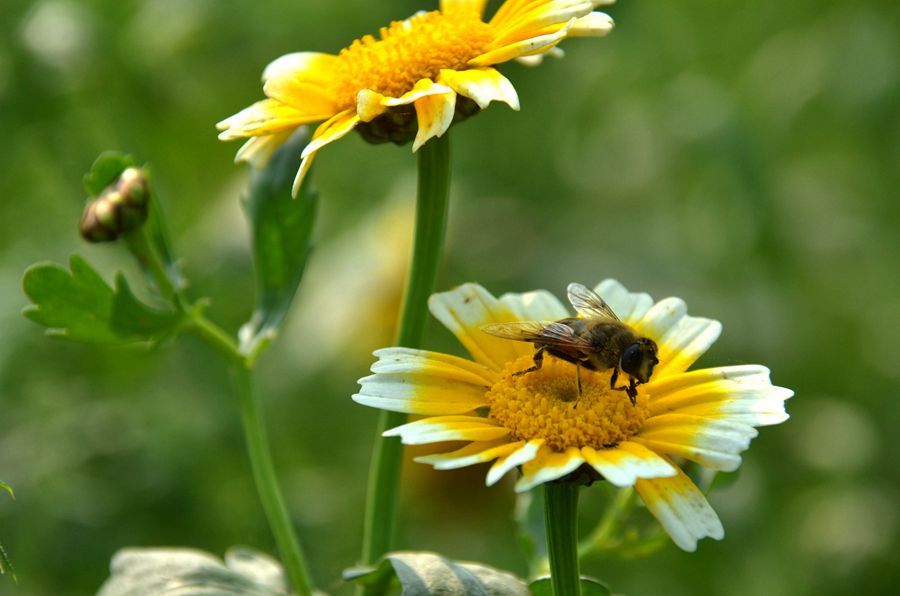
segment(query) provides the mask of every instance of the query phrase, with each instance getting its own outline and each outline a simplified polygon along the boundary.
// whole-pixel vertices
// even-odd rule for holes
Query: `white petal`
[[[486,486],[492,486],[497,482],[508,472],[518,466],[526,463],[535,458],[544,442],[541,438],[536,440],[530,440],[515,451],[507,456],[498,460],[491,468],[486,477]]]
[[[641,319],[653,305],[653,299],[647,293],[631,293],[620,283],[613,279],[607,279],[595,286],[594,291],[603,298],[622,321],[631,324]]]
[[[711,468],[724,471],[733,471],[739,467],[741,462],[740,453],[747,449],[751,440],[759,434],[751,425],[682,414],[666,414],[647,419],[641,431],[630,440],[640,443],[659,453],[681,456]]]
[[[576,20],[569,33],[569,37],[602,37],[610,33],[614,26],[614,21],[610,16],[602,12],[593,12]]]
[[[724,538],[724,529],[718,517],[702,493],[679,468],[676,476],[669,478],[641,479],[636,482],[635,487],[648,509],[657,519],[675,543],[683,550],[691,552],[696,551],[697,540],[708,537],[718,540]]]
[[[425,455],[414,458],[415,462],[431,465],[436,469],[441,470],[457,469],[463,467],[487,462],[500,457],[504,457],[517,450],[523,445],[525,441],[511,442],[505,439],[500,439],[493,441],[472,443],[452,452],[446,453]]]
[[[499,371],[508,363],[523,355],[534,353],[530,344],[495,337],[482,331],[482,327],[486,324],[508,322],[518,320],[511,310],[478,284],[468,283],[446,292],[436,293],[430,297],[428,304],[432,314],[454,334],[477,362],[486,366],[495,371]]]
[[[571,316],[565,306],[551,293],[544,289],[525,293],[507,293],[500,297],[500,302],[506,306],[519,320],[528,321],[554,321]]]
[[[523,475],[516,484],[515,488],[516,492],[524,492],[540,484],[561,478],[576,470],[584,461],[579,448],[571,447],[564,452],[558,452],[548,447],[542,447],[535,458],[523,465]]]
[[[668,375],[684,371],[712,345],[721,332],[721,324],[714,320],[687,316],[687,307],[683,300],[676,298],[666,298],[657,303],[638,321],[632,324],[638,332],[655,340],[659,347],[659,363],[654,371],[654,378],[662,378]]]
[[[519,110],[520,106],[518,96],[511,82],[493,68],[487,67],[459,71],[445,69],[440,72],[439,82],[452,88],[458,93],[475,101],[481,109],[485,109],[493,101],[500,101],[506,103],[514,110]]]
[[[613,448],[598,450],[588,447],[582,448],[582,452],[587,462],[609,482],[618,487],[626,487],[634,485],[637,479],[644,478],[670,477],[677,474],[676,469],[665,459],[654,452],[639,444],[626,441]]]
[[[498,426],[484,418],[473,416],[434,416],[399,426],[384,432],[384,437],[399,436],[404,444],[409,445],[461,440],[470,441],[488,441],[505,436],[509,433],[508,429]]]
[[[414,103],[417,115],[418,129],[416,137],[411,151],[415,152],[430,139],[442,136],[449,128],[455,115],[456,93],[451,91],[450,93],[429,94],[418,99]]]

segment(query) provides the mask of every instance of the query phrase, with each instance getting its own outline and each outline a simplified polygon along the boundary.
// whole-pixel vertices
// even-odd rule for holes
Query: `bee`
[[[576,374],[579,397],[581,394],[581,367],[594,371],[613,370],[610,380],[610,389],[626,392],[633,406],[636,404],[637,386],[648,382],[658,361],[658,346],[653,340],[639,335],[633,328],[621,321],[607,303],[593,291],[579,283],[570,283],[567,289],[568,298],[578,315],[553,322],[541,321],[524,321],[486,325],[481,329],[486,333],[502,338],[533,343],[536,349],[531,367],[515,373],[516,377],[541,369],[545,352],[576,365]],[[629,378],[627,383],[616,387],[620,374]]]

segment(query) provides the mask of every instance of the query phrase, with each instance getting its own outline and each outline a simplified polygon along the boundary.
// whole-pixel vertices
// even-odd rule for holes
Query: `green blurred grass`
[[[704,542],[696,555],[669,549],[649,560],[593,563],[587,569],[628,594],[888,594],[898,579],[898,427],[900,218],[900,5],[890,2],[692,2],[674,4],[627,2],[609,9],[619,24],[609,39],[567,41],[567,57],[534,70],[512,65],[502,69],[520,91],[521,113],[495,106],[452,131],[455,169],[448,252],[440,287],[475,279],[496,293],[544,287],[560,294],[568,281],[616,277],[631,288],[686,298],[692,312],[721,319],[726,331],[703,363],[761,362],[772,367],[775,382],[796,389],[787,425],[760,431],[736,485],[712,498],[727,528],[724,543]],[[16,488],[17,500],[0,499],[0,537],[16,563],[20,585],[0,580],[0,594],[89,594],[103,581],[111,553],[125,545],[189,545],[219,553],[238,543],[273,549],[244,458],[236,406],[221,362],[189,338],[155,352],[111,351],[50,341],[17,313],[25,303],[18,281],[28,264],[80,252],[106,269],[134,270],[117,248],[83,246],[75,229],[82,205],[81,176],[102,149],[121,149],[151,164],[196,296],[213,296],[212,316],[235,330],[251,309],[252,276],[238,200],[245,172],[231,163],[237,145],[217,142],[212,124],[259,97],[258,73],[270,59],[300,49],[335,51],[354,38],[433,3],[399,2],[280,2],[12,0],[0,8],[0,165],[0,317],[6,337],[0,348],[0,477]],[[292,509],[321,585],[336,588],[340,570],[356,558],[374,413],[348,400],[369,363],[368,350],[387,341],[400,265],[385,268],[386,281],[359,281],[370,273],[347,257],[360,251],[405,253],[403,244],[362,228],[384,214],[386,199],[409,199],[415,162],[407,147],[369,146],[353,136],[323,151],[315,176],[323,198],[316,255],[290,333],[262,365],[271,432]],[[513,535],[510,489],[480,489],[482,470],[434,473],[424,466],[407,467],[401,544],[525,572]],[[307,304],[333,304],[349,314],[323,328]],[[432,324],[429,345],[458,351],[447,332]],[[329,344],[328,359],[310,359],[323,333],[342,338]]]

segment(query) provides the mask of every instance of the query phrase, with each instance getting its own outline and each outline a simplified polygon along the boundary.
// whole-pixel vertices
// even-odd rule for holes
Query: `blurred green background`
[[[564,61],[549,60],[538,69],[504,65],[523,102],[520,114],[497,105],[452,130],[454,171],[448,250],[439,288],[475,279],[496,293],[544,287],[560,295],[569,280],[592,284],[610,275],[636,290],[685,297],[693,313],[721,319],[726,331],[702,364],[765,363],[776,383],[796,389],[788,424],[760,430],[735,484],[710,498],[727,528],[724,542],[703,541],[695,555],[671,547],[647,560],[591,562],[585,569],[627,595],[889,594],[900,582],[900,442],[900,382],[900,3],[893,1],[629,2],[608,8],[618,28],[605,40],[570,40]],[[153,166],[157,193],[169,213],[193,297],[211,296],[210,316],[235,331],[252,307],[252,274],[239,198],[247,171],[231,163],[238,144],[217,142],[213,123],[261,97],[258,76],[268,60],[295,50],[333,51],[392,20],[437,3],[412,1],[4,0],[0,9],[0,266],[0,478],[16,488],[16,501],[0,496],[0,539],[17,565],[19,585],[0,577],[1,594],[88,594],[105,579],[111,554],[126,545],[185,545],[220,553],[235,543],[273,550],[245,459],[237,409],[222,361],[190,337],[156,351],[100,349],[44,339],[40,328],[22,318],[21,274],[32,262],[84,254],[110,277],[117,268],[138,279],[126,253],[114,246],[85,246],[75,232],[83,201],[80,179],[100,150],[120,149]],[[364,489],[376,413],[349,400],[378,346],[388,342],[407,253],[416,161],[407,147],[369,146],[353,135],[322,152],[314,179],[323,196],[316,251],[285,337],[264,359],[261,371],[271,435],[291,508],[320,586],[338,591],[340,571],[358,556]],[[400,546],[482,561],[522,574],[526,563],[516,543],[511,485],[483,489],[483,469],[443,472],[412,464],[405,469]],[[428,346],[459,351],[447,332],[432,323]],[[585,530],[596,514],[593,488],[583,492]]]

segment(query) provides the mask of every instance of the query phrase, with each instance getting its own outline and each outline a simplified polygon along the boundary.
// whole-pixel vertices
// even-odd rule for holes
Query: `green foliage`
[[[123,596],[137,594],[175,593],[186,596],[241,594],[245,596],[273,596],[286,594],[287,590],[282,569],[276,561],[261,553],[248,549],[235,547],[229,550],[222,561],[213,555],[199,550],[178,548],[163,549],[153,548],[128,548],[118,551],[114,556],[110,565],[111,575],[98,592],[98,596]]]
[[[405,552],[386,555],[375,567],[354,568],[344,571],[344,579],[365,586],[380,587],[382,592],[399,587],[403,596],[423,596],[435,594],[458,596],[477,594],[488,596],[512,596],[529,594],[524,582],[511,574],[481,564],[452,561],[434,553],[420,552]]]
[[[48,336],[95,344],[116,344],[158,340],[176,330],[181,318],[177,313],[152,308],[139,301],[132,292],[125,278],[121,273],[116,276],[115,288],[110,287],[89,263],[75,254],[69,259],[71,272],[54,263],[40,263],[32,266],[25,273],[23,283],[24,291],[34,304],[24,308],[23,314],[31,320],[46,327]]]
[[[544,521],[544,491],[528,491],[517,496],[515,519],[518,525],[519,541],[534,574],[548,556],[546,534],[546,529]]]
[[[605,584],[594,579],[581,577],[581,596],[613,596],[610,588]],[[529,588],[531,596],[554,596],[550,577],[544,577],[536,580],[529,584]]]
[[[16,578],[15,571],[8,555],[2,545],[0,543],[0,575],[4,575],[8,573],[15,582]],[[10,495],[10,496],[14,498],[14,493],[11,487],[0,480],[0,489],[6,490]]]
[[[261,170],[251,169],[250,187],[244,205],[251,228],[256,281],[256,305],[252,318],[241,331],[242,343],[246,351],[255,351],[260,344],[270,340],[287,313],[303,274],[311,248],[310,242],[317,204],[317,193],[312,190],[308,176],[296,199],[291,197],[291,186],[297,170],[300,154],[308,141],[305,132],[298,132],[274,153],[267,166]]]
[[[84,187],[89,196],[94,197],[99,196],[106,187],[115,182],[124,170],[129,167],[135,166],[135,162],[131,156],[115,151],[107,151],[100,154],[93,164],[89,172],[84,175],[83,182]]]

